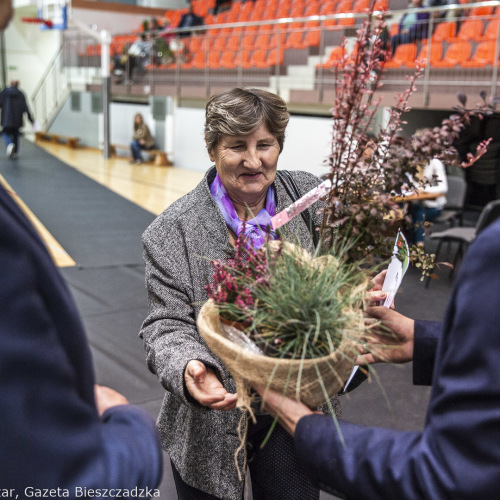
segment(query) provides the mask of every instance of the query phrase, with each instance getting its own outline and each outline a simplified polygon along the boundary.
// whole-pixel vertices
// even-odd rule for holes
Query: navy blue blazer
[[[341,421],[340,428],[345,441],[344,448],[331,418],[320,415],[306,416],[299,421],[295,436],[296,449],[303,467],[318,486],[339,496],[358,500],[449,499],[476,499],[497,498],[500,490],[500,219],[483,231],[469,249],[456,280],[450,299],[437,350],[432,391],[423,432],[407,432],[357,425]],[[429,337],[436,337],[437,328]]]
[[[112,407],[99,418],[94,399],[94,375],[91,355],[82,324],[69,290],[34,229],[5,190],[0,187],[0,462],[0,490],[13,488],[20,498],[25,498],[25,488],[66,488],[70,498],[78,497],[76,488],[154,488],[159,484],[162,472],[162,454],[154,422],[144,410],[130,405]]]

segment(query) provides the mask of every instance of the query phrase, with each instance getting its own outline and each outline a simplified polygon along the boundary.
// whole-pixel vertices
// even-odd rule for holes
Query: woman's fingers
[[[187,389],[191,396],[195,399],[202,405],[213,409],[226,410],[234,408],[237,401],[237,395],[228,393],[219,380],[212,369],[208,368],[201,362],[197,360],[191,360],[186,367],[185,374],[185,381]]]

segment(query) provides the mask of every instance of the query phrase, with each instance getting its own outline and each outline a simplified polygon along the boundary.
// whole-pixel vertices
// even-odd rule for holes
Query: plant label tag
[[[398,230],[392,256],[382,288],[383,291],[387,293],[387,297],[382,305],[386,307],[391,307],[398,289],[409,265],[409,252],[407,242],[401,230]]]
[[[271,218],[271,224],[273,229],[275,230],[287,223],[294,217],[300,214],[300,213],[308,208],[315,202],[327,194],[330,190],[332,186],[331,180],[327,179],[304,195],[289,206]]]

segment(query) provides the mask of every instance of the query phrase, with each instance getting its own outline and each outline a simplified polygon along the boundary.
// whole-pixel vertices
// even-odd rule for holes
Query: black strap
[[[293,203],[298,200],[302,196],[292,176],[289,171],[285,170],[278,170],[277,175],[282,183],[288,195],[292,200]],[[314,226],[312,220],[309,209],[307,209],[303,211],[302,210],[301,215],[306,225],[310,230],[313,242],[315,249],[318,245],[319,241],[319,235]]]

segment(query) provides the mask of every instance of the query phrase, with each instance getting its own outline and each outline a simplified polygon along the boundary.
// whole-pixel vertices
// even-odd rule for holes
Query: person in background
[[[134,130],[133,139],[130,145],[131,149],[132,158],[130,162],[132,164],[139,164],[144,162],[142,155],[141,150],[150,150],[154,148],[155,142],[148,127],[145,123],[141,114],[137,113],[134,118]]]
[[[177,37],[170,41],[170,47],[175,56],[175,58],[183,63],[185,63],[189,61],[191,57],[188,44],[184,39],[193,36],[193,32],[191,31],[183,31],[178,34]],[[192,3],[190,2],[188,7],[188,11],[182,15],[177,28],[185,28],[201,26],[204,24],[204,19],[194,13]],[[194,34],[197,35],[201,33],[197,30]]]
[[[128,50],[127,71],[128,81],[129,83],[133,81],[133,76],[135,70],[142,74],[145,70],[147,65],[151,58],[152,52],[152,45],[151,36],[145,33],[141,33],[138,39],[134,41]]]
[[[178,28],[185,28],[201,26],[205,23],[202,17],[195,14],[193,10],[193,6],[191,2],[190,2],[188,7],[188,11],[184,14],[182,16],[177,27]],[[192,32],[186,31],[178,35],[182,38],[191,36]]]
[[[12,80],[10,86],[3,89],[0,94],[1,124],[3,128],[2,134],[6,145],[6,153],[9,158],[14,159],[19,153],[19,142],[20,130],[23,125],[23,118],[25,113],[33,126],[35,121],[28,107],[24,93],[19,88],[19,80]]]
[[[393,35],[390,39],[391,51],[392,56],[398,46],[404,44],[413,43],[427,37],[429,17],[430,17],[428,12],[410,12],[403,15],[400,21],[397,34]],[[423,8],[423,0],[411,0],[409,8],[414,9],[419,9]]]
[[[376,333],[365,339],[366,353],[359,356],[359,365],[377,361],[394,362],[413,361],[413,383],[433,384],[424,429],[420,431],[402,431],[352,424],[345,421],[338,421],[339,429],[330,417],[316,414],[298,401],[284,398],[278,393],[269,391],[266,396],[266,407],[271,414],[277,414],[282,425],[295,439],[295,446],[300,462],[315,485],[335,495],[360,500],[413,500],[418,498],[439,499],[473,499],[497,497],[500,486],[500,383],[500,337],[498,330],[500,323],[498,300],[500,293],[500,219],[481,232],[469,249],[456,280],[443,323],[413,320],[385,307],[370,307],[367,312],[394,333],[395,339],[389,342],[387,334]],[[257,387],[258,391],[264,395],[265,387]]]
[[[446,203],[446,194],[448,190],[447,178],[445,168],[442,162],[438,159],[434,157],[422,170],[419,174],[419,180],[424,182],[423,186],[418,190],[425,195],[437,196],[434,198],[410,201],[409,206],[409,213],[411,217],[411,226],[409,232],[409,236],[410,242],[422,247],[424,246],[425,226],[425,222],[431,222],[437,218],[441,214]]]
[[[7,191],[0,186],[0,406],[2,410],[0,416],[0,496],[12,498],[55,496],[73,498],[95,496],[116,496],[121,489],[121,496],[138,496],[133,492],[150,491],[158,486],[162,474],[162,454],[154,421],[144,410],[130,405],[124,396],[110,388],[95,385],[95,378],[91,354],[82,323],[70,291],[34,228]],[[4,29],[12,15],[11,1],[1,1],[0,6],[0,28]]]

